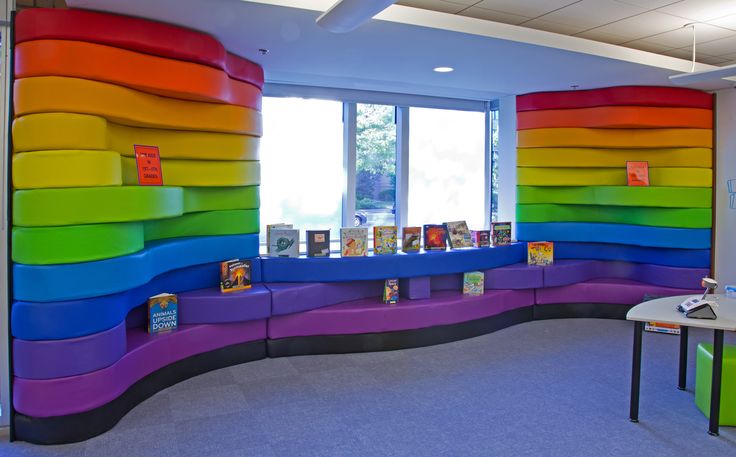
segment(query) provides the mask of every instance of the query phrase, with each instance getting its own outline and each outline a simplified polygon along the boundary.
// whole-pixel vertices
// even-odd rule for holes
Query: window
[[[263,102],[264,135],[261,141],[260,159],[261,163],[261,207],[260,212],[261,224],[260,239],[263,244],[266,238],[265,225],[275,223],[290,223],[299,229],[302,243],[307,229],[331,229],[334,238],[342,225],[341,212],[344,177],[343,166],[343,140],[342,103],[333,101],[286,98],[264,97]]]
[[[412,226],[458,220],[466,220],[470,229],[481,229],[486,226],[484,205],[486,200],[485,167],[485,112],[476,112],[421,108],[410,108],[409,127],[408,224]]]
[[[381,225],[395,225],[396,189],[396,140],[395,107],[386,105],[366,104],[357,104],[356,127],[356,164],[355,187],[355,225],[365,227]]]

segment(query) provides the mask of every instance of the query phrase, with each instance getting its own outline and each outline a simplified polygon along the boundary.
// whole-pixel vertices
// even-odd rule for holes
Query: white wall
[[[516,102],[516,96],[510,96],[499,99],[499,148],[498,179],[499,183],[498,198],[498,221],[502,222],[509,221],[515,222],[517,173],[516,168],[517,161]],[[512,238],[515,239],[516,226],[514,222],[513,227]]]
[[[736,285],[736,194],[734,194],[733,209],[731,205],[731,196],[728,191],[727,182],[733,180],[734,191],[736,191],[736,89],[727,89],[716,92],[716,175],[715,184],[716,200],[715,204],[716,224],[716,235],[714,248],[715,254],[715,276],[719,283],[719,291],[723,293],[723,285],[729,284]]]

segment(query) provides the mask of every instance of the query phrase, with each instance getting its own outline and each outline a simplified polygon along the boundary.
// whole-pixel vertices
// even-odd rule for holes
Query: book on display
[[[270,246],[269,255],[272,257],[299,257],[299,229],[281,228],[272,228],[270,231]]]
[[[507,245],[511,244],[511,233],[512,229],[511,222],[491,222],[491,238],[493,246],[500,246]]]
[[[421,248],[421,237],[422,227],[404,227],[402,233],[402,252],[419,252]]]
[[[447,230],[444,225],[428,224],[423,226],[424,238],[424,247],[425,251],[429,251],[446,250],[447,246]]]
[[[470,230],[468,228],[466,221],[453,221],[444,223],[447,229],[447,235],[449,244],[451,249],[456,249],[461,248],[472,247],[472,242]]]
[[[221,262],[220,275],[220,290],[224,293],[234,292],[251,288],[251,274],[252,264],[250,260],[244,260],[234,259],[227,261]]]
[[[307,244],[307,257],[329,257],[330,253],[330,230],[306,230]]]
[[[341,256],[346,257],[367,256],[368,232],[367,228],[358,227],[358,228],[340,228],[341,244]]]
[[[543,266],[552,265],[554,260],[554,250],[552,242],[528,242],[528,264],[531,265]]]
[[[373,226],[374,244],[374,249],[373,251],[374,255],[397,254],[397,226]]]

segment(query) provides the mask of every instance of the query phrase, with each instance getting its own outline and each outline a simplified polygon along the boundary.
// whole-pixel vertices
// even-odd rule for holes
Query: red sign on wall
[[[156,146],[134,145],[139,185],[144,186],[163,186],[162,170],[160,161],[159,148]]]

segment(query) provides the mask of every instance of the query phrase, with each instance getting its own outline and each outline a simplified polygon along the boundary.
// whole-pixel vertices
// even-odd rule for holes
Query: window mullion
[[[343,159],[344,181],[343,190],[342,227],[352,227],[354,223],[356,203],[355,194],[356,185],[357,145],[356,141],[357,129],[357,108],[356,103],[343,103]]]

